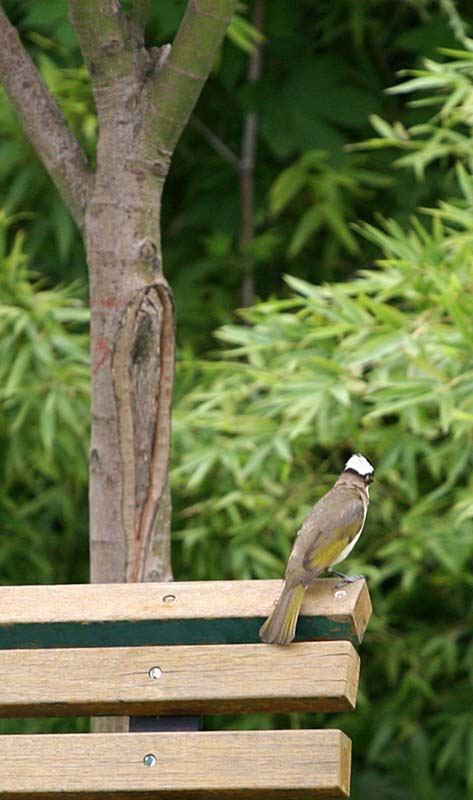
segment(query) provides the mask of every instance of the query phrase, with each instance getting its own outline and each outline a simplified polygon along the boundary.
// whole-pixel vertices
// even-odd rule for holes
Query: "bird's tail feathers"
[[[294,639],[296,627],[302,601],[306,588],[303,584],[289,585],[285,583],[274,610],[260,629],[259,634],[263,642],[285,645],[289,643]]]

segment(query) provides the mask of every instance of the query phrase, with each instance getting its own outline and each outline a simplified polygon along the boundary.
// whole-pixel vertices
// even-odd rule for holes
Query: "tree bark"
[[[22,45],[16,29],[11,25],[4,11],[0,7],[0,79],[21,121],[26,134],[34,146],[67,205],[79,228],[83,228],[86,204],[93,178],[84,152],[69,127],[57,103],[50,93],[28,54]]]
[[[96,174],[92,174],[83,152],[4,13],[0,10],[0,75],[30,137],[84,235],[90,275],[92,401],[92,429],[90,475],[91,581],[99,582],[171,579],[169,470],[172,388],[174,371],[174,311],[171,290],[163,274],[160,229],[161,198],[171,156],[213,64],[215,56],[236,5],[237,0],[190,0],[173,45],[148,50],[143,46],[148,0],[135,0],[130,15],[125,14],[118,0],[70,0],[72,19],[91,78],[99,122]]]

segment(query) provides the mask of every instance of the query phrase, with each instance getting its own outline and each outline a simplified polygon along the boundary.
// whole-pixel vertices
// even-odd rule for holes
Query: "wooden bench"
[[[169,800],[201,798],[282,798],[349,797],[351,742],[339,730],[273,730],[199,731],[189,715],[224,713],[312,711],[346,711],[355,707],[359,674],[359,658],[354,646],[361,642],[372,608],[364,580],[336,589],[336,580],[320,580],[307,592],[298,629],[298,639],[288,647],[262,644],[257,631],[273,606],[281,585],[279,581],[0,587],[0,715],[6,717],[101,715],[131,716],[131,732],[119,734],[21,734],[0,736],[0,799],[43,800],[61,797],[78,800],[139,798]]]

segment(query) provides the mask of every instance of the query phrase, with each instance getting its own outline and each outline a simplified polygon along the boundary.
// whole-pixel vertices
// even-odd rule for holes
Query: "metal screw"
[[[151,754],[147,754],[143,759],[143,762],[145,766],[149,767],[153,767],[157,764],[157,760],[155,755],[150,753]]]
[[[348,593],[344,590],[343,589],[335,591],[334,595],[337,599],[345,597],[347,594]]]
[[[148,673],[149,677],[153,679],[159,679],[162,675],[162,671],[160,667],[156,666],[150,669]]]
[[[168,603],[173,603],[176,599],[175,595],[171,594],[169,594],[163,597],[163,602]]]

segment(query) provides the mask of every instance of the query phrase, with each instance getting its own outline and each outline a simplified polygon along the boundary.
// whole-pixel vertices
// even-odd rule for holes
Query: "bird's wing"
[[[338,502],[324,503],[318,504],[305,520],[298,537],[303,553],[302,566],[309,571],[322,571],[331,565],[337,562],[338,557],[362,528],[365,516],[365,510],[361,499],[358,494],[348,491],[343,493]]]

